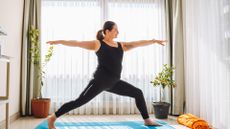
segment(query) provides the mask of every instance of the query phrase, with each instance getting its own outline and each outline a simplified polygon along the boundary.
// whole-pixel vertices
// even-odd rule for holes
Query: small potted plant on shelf
[[[31,103],[31,107],[32,113],[35,117],[44,118],[48,116],[50,107],[50,98],[44,98],[42,97],[42,93],[43,81],[46,73],[45,68],[47,64],[50,60],[52,56],[53,52],[53,45],[49,46],[48,50],[46,54],[43,62],[41,62],[41,54],[40,49],[39,34],[40,34],[39,29],[37,29],[34,27],[32,25],[29,31],[29,36],[31,43],[31,50],[30,48],[31,57],[30,61],[34,64],[34,67],[37,67],[38,73],[39,71],[37,78],[40,82],[39,91],[39,97],[37,98],[33,98]]]
[[[158,73],[158,74],[152,82],[151,80],[152,85],[155,87],[159,86],[160,88],[160,98],[159,102],[153,102],[154,111],[155,113],[155,117],[160,119],[164,119],[168,118],[170,103],[166,102],[163,102],[162,99],[162,91],[166,90],[165,89],[165,87],[170,87],[174,88],[176,87],[175,80],[172,79],[172,76],[174,72],[175,67],[172,67],[167,64],[164,64],[163,69],[162,71]]]
[[[1,29],[1,25],[0,27],[0,36],[7,36],[7,34]],[[0,58],[2,56],[1,51],[2,53],[1,49],[2,51],[1,46],[1,40],[0,43]]]

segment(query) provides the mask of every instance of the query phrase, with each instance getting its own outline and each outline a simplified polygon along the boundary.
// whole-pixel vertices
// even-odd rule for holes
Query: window
[[[164,1],[160,0],[83,0],[42,0],[42,24],[41,28],[42,54],[45,54],[47,47],[46,41],[53,40],[95,40],[97,31],[101,29],[105,20],[112,20],[116,22],[120,31],[117,41],[131,41],[145,39],[166,39],[165,22]],[[47,71],[43,91],[44,96],[52,97],[52,112],[60,106],[64,102],[75,99],[84,90],[97,66],[97,59],[94,52],[82,49],[59,45],[54,47],[54,54],[47,67]],[[149,112],[152,112],[152,101],[158,99],[158,90],[153,88],[149,82],[155,77],[155,73],[159,71],[163,63],[165,63],[165,58],[167,49],[157,45],[152,45],[150,46],[136,49],[126,53],[124,58],[123,65],[122,79],[142,89],[146,98]],[[138,112],[136,108],[134,100],[126,97],[119,96],[104,92],[86,105],[71,112],[74,114],[83,114],[87,112],[96,114],[105,113],[121,114],[124,113],[128,114]]]

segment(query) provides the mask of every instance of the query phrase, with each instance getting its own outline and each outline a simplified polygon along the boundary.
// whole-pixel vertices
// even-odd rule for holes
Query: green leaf
[[[166,86],[171,87],[171,86],[173,87],[177,86],[175,85],[175,81],[171,78],[174,72],[175,67],[171,67],[167,64],[164,64],[163,67],[162,71],[161,71],[156,75],[155,79],[151,81],[152,85],[155,86],[162,86],[163,90]]]
[[[40,72],[38,75],[38,77],[41,81],[40,83],[42,87],[43,85],[43,78],[45,77],[46,71],[45,72],[44,68],[46,65],[50,60],[53,54],[53,51],[54,47],[52,46],[50,46],[45,56],[44,63],[42,66],[40,66],[41,62],[41,58],[40,54],[41,56],[40,50],[41,52],[39,37],[40,33],[39,29],[38,29],[33,26],[32,25],[29,29],[28,33],[29,35],[30,50],[29,51],[31,56],[30,57],[32,58],[28,59],[28,60],[35,65],[36,68],[37,66]]]

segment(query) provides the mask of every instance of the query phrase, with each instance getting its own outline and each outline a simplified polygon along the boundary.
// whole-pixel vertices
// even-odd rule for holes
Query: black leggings
[[[149,117],[146,106],[145,100],[143,94],[141,90],[126,82],[121,80],[108,78],[104,79],[92,79],[84,90],[76,100],[68,102],[61,106],[55,113],[56,117],[58,117],[68,112],[85,104],[95,97],[96,96],[103,91],[106,91],[120,95],[127,96],[131,97],[135,99],[136,105],[140,112],[144,120],[145,119],[149,118]]]

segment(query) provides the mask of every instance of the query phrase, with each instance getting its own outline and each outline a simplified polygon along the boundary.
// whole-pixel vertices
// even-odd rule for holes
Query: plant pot
[[[33,117],[41,118],[45,118],[49,115],[50,103],[50,98],[40,98],[38,99],[32,99],[31,106],[32,114],[35,116]]]
[[[170,103],[164,102],[153,102],[154,111],[155,113],[155,117],[159,119],[167,119],[168,117],[169,111]]]

